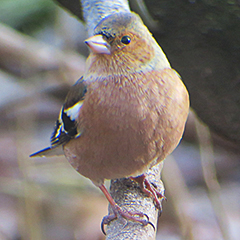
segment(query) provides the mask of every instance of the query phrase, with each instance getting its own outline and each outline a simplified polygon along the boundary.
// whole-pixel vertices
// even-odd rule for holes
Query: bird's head
[[[137,14],[128,12],[129,13],[119,13],[113,14],[103,19],[96,27],[94,31],[94,35],[86,40],[85,42],[90,48],[95,59],[97,58],[100,65],[99,60],[106,63],[105,65],[112,65],[112,62],[120,68],[128,66],[128,69],[138,69],[149,63],[154,57],[155,53],[154,48],[156,44],[150,33],[140,18]]]

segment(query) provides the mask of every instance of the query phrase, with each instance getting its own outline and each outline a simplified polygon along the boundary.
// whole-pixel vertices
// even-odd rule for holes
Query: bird
[[[123,211],[114,200],[104,185],[105,179],[130,178],[138,182],[143,191],[154,200],[156,207],[160,208],[159,198],[164,197],[149,181],[145,173],[148,169],[165,159],[177,146],[182,138],[189,111],[189,97],[188,92],[179,75],[171,66],[165,54],[139,16],[133,12],[118,12],[105,17],[95,27],[93,35],[84,41],[90,49],[90,53],[86,61],[86,69],[82,77],[70,88],[59,114],[54,131],[51,137],[51,146],[29,156],[34,157],[57,155],[63,153],[72,166],[82,175],[90,179],[104,194],[112,207],[113,213],[104,217],[101,224],[102,231],[104,226],[120,216],[144,225],[153,225],[145,213],[134,213]]]

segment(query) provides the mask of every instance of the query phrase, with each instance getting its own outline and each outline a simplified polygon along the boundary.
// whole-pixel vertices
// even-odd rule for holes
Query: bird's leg
[[[113,220],[120,216],[128,220],[129,220],[141,223],[144,227],[145,226],[149,224],[154,228],[155,231],[155,226],[150,222],[148,217],[146,214],[139,212],[130,212],[122,210],[117,204],[111,196],[110,194],[104,185],[103,184],[99,186],[100,190],[103,192],[110,204],[112,208],[113,212],[113,214],[108,215],[103,218],[101,225],[102,232],[106,235],[104,228],[104,225],[108,224]],[[146,217],[146,219],[143,218]]]
[[[161,203],[159,199],[163,198],[164,200],[166,199],[163,193],[159,192],[156,187],[151,183],[150,183],[148,179],[147,179],[145,174],[143,174],[137,177],[133,177],[129,178],[139,183],[140,187],[145,194],[147,194],[148,197],[153,197],[156,206],[160,211],[161,213],[162,209]]]

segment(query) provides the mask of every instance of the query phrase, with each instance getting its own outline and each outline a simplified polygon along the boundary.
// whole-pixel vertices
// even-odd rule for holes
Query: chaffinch
[[[144,225],[151,224],[148,219],[144,219],[142,213],[133,214],[123,211],[114,201],[104,185],[104,180],[129,177],[139,182],[142,188],[148,195],[152,195],[157,207],[161,207],[158,198],[162,196],[149,182],[144,174],[149,168],[163,160],[175,149],[182,137],[189,110],[189,98],[188,93],[177,72],[172,69],[164,53],[138,15],[132,12],[118,13],[105,17],[95,28],[94,35],[85,41],[91,51],[86,63],[86,72],[70,89],[59,115],[51,140],[51,146],[30,156],[46,156],[58,154],[59,149],[63,149],[65,156],[74,168],[81,174],[89,179],[102,190],[112,206],[113,214],[103,218],[102,225],[107,224],[119,215]]]

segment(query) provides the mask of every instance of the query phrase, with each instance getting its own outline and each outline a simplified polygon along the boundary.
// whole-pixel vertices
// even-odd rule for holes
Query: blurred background
[[[50,137],[61,106],[70,86],[83,74],[88,50],[84,43],[86,34],[83,23],[74,16],[66,12],[54,2],[49,0],[0,0],[0,154],[0,240],[98,240],[105,239],[100,229],[100,223],[103,216],[107,214],[107,202],[102,194],[93,185],[89,180],[79,175],[68,163],[64,157],[30,159],[29,154],[49,146]],[[165,184],[167,201],[163,203],[163,212],[159,220],[157,239],[171,240],[186,239],[203,240],[240,239],[240,155],[239,144],[235,141],[231,142],[213,132],[197,118],[193,110],[190,114],[183,140],[180,145],[166,161],[163,172],[163,180]],[[171,49],[162,30],[157,32],[158,40],[161,46],[161,36],[167,48]],[[145,21],[151,26],[154,33],[154,24],[160,24],[147,17]],[[146,17],[147,13],[142,13],[132,0],[132,7]],[[172,57],[179,58],[178,53],[173,50],[169,50]],[[196,102],[190,84],[186,87],[190,87],[191,101]],[[178,60],[172,65],[182,74],[178,67]],[[193,4],[198,1],[189,1],[188,4]],[[210,66],[205,75],[211,72]],[[163,47],[167,56],[169,52]],[[203,58],[198,61],[206,63]],[[185,62],[184,57],[181,62]]]

